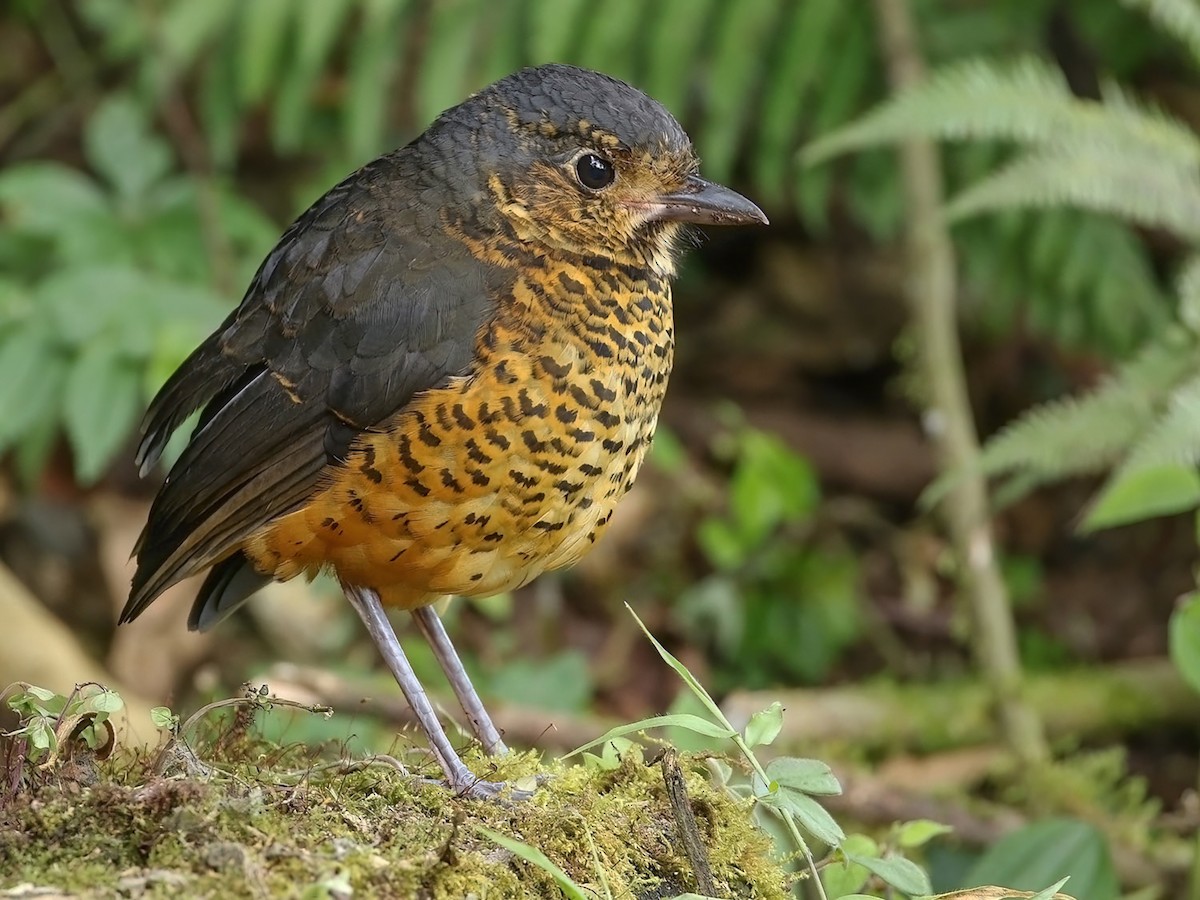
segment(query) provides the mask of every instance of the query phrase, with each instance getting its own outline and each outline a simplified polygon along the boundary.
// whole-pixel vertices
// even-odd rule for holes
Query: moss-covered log
[[[659,767],[648,765],[634,752],[610,772],[546,762],[533,753],[516,754],[498,761],[476,757],[468,763],[492,776],[514,781],[544,770],[551,776],[530,801],[505,803],[456,799],[439,786],[422,783],[386,765],[317,771],[295,783],[286,765],[261,751],[252,759],[201,778],[148,776],[146,764],[112,759],[97,769],[72,763],[10,800],[0,815],[0,890],[22,883],[59,889],[69,896],[262,896],[452,898],[562,897],[550,876],[489,840],[478,828],[488,828],[536,847],[584,888],[616,897],[659,898],[697,889]],[[753,826],[746,805],[711,784],[694,763],[683,767],[686,789],[720,896],[781,899],[788,896],[786,875],[774,860],[770,840]]]

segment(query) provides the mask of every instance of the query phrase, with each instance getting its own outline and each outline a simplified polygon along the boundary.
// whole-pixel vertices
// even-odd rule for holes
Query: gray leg
[[[343,589],[349,601],[361,618],[410,705],[419,725],[428,738],[433,753],[444,773],[451,789],[462,795],[478,798],[496,798],[505,787],[503,783],[482,781],[472,774],[459,757],[442,727],[428,698],[405,655],[376,593],[372,590],[359,588],[343,583]],[[513,791],[513,795],[518,798],[527,792]]]
[[[473,732],[489,755],[505,754],[508,749],[475,690],[449,637],[440,618],[432,606],[422,606],[411,611],[418,628],[432,649],[470,723]]]

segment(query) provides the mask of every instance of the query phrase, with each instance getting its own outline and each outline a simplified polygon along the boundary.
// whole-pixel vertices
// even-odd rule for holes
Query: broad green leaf
[[[43,718],[35,718],[22,728],[12,734],[23,734],[33,748],[44,751],[50,749],[56,742],[54,732],[47,720]]]
[[[814,799],[800,792],[781,788],[775,792],[759,798],[760,802],[768,807],[789,812],[795,817],[799,824],[813,836],[824,843],[834,847],[839,846],[845,835],[841,828],[825,808]]]
[[[578,747],[561,757],[568,758],[614,738],[659,727],[678,727],[711,737],[732,738],[736,732],[713,723],[698,716],[687,714],[674,714],[650,717],[613,728],[600,737]]]
[[[1088,900],[1115,900],[1121,895],[1108,846],[1102,833],[1092,825],[1078,820],[1052,819],[1028,825],[1004,837],[990,847],[971,869],[962,883],[980,885],[1004,885],[1018,890],[1041,891],[1049,883],[1069,874],[1074,896]]]
[[[29,162],[10,166],[0,171],[0,208],[4,212],[5,227],[54,237],[65,229],[70,229],[108,212],[108,201],[96,183],[82,172],[54,162]]]
[[[753,546],[765,539],[772,528],[783,521],[801,521],[811,516],[820,501],[819,485],[812,465],[775,436],[752,430],[742,435],[739,460],[730,485],[731,506],[739,531],[744,533],[743,543]]]
[[[775,701],[767,708],[753,714],[744,731],[744,737],[748,746],[753,747],[763,745],[770,745],[778,735],[782,727],[783,717],[783,708],[780,702]]]
[[[82,705],[84,710],[97,713],[111,714],[120,711],[124,706],[124,701],[117,692],[109,690],[102,690],[90,695],[84,701]]]
[[[31,695],[40,701],[45,702],[53,700],[61,696],[53,690],[34,685],[30,685],[29,687],[25,688],[24,693]]]
[[[900,847],[908,849],[915,849],[923,846],[936,837],[954,832],[952,827],[935,821],[923,819],[904,822],[896,827],[896,842]]]
[[[98,341],[86,349],[73,365],[67,377],[64,399],[64,424],[74,455],[77,477],[82,484],[90,484],[99,478],[122,443],[130,434],[142,405],[140,373],[128,360],[116,354],[107,342]]]
[[[808,794],[825,795],[837,795],[842,793],[842,786],[828,765],[820,760],[788,757],[780,757],[770,761],[765,768],[768,777],[779,786],[780,790],[787,789]]]
[[[872,872],[890,885],[911,896],[923,896],[932,893],[932,887],[928,876],[925,871],[908,859],[896,856],[884,857],[858,856],[849,855],[850,859]]]
[[[171,153],[162,139],[151,133],[146,113],[130,96],[119,94],[105,99],[88,122],[84,135],[88,160],[98,173],[116,189],[118,195],[127,201],[136,201],[145,195],[149,188],[167,174],[172,164]]]
[[[68,347],[91,348],[98,341],[113,341],[105,335],[119,336],[123,342],[128,330],[149,327],[151,323],[147,308],[148,296],[159,300],[160,294],[154,290],[161,287],[151,276],[128,265],[89,265],[66,268],[50,275],[38,285],[37,298],[45,310],[57,339]]]
[[[1200,505],[1200,476],[1192,466],[1171,463],[1125,470],[1107,484],[1089,511],[1081,526],[1081,531],[1088,532],[1193,509]]]
[[[540,868],[553,878],[568,900],[590,900],[586,893],[560,868],[546,857],[542,851],[525,843],[485,827],[475,826],[479,832],[490,840],[522,859]]]
[[[863,888],[870,876],[870,872],[864,867],[850,860],[850,854],[865,856],[878,856],[878,846],[870,837],[859,834],[850,834],[844,839],[840,851],[830,863],[821,869],[821,879],[828,897],[833,900],[853,894]]]
[[[47,382],[46,361],[56,353],[49,337],[42,326],[8,331],[0,341],[0,450],[19,438],[45,410],[34,403],[47,399],[42,395]]]
[[[1196,691],[1200,693],[1200,592],[1193,592],[1185,597],[1171,615],[1169,626],[1169,647],[1171,660],[1185,681]]]

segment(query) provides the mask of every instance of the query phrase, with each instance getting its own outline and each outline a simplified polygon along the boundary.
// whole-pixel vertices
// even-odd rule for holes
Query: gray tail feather
[[[212,568],[199,591],[188,619],[188,630],[208,631],[235,611],[255,593],[271,581],[271,577],[257,573],[243,553],[237,552],[219,563]]]

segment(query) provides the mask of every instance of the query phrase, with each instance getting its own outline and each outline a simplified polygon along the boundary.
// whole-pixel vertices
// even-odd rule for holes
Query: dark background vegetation
[[[130,702],[189,710],[252,679],[294,696],[341,701],[333,720],[272,720],[284,740],[347,740],[361,750],[395,745],[390,710],[354,701],[396,695],[348,607],[328,583],[276,585],[213,635],[187,634],[184,622],[194,583],[173,590],[132,627],[114,628],[131,574],[127,559],[161,471],[139,482],[131,458],[136,423],[154,389],[229,309],[284,226],[328,186],[368,159],[413,137],[440,110],[517,66],[556,59],[601,69],[644,88],[675,112],[694,138],[707,176],[736,185],[768,211],[770,229],[712,232],[688,258],[675,293],[679,357],[650,466],[620,509],[605,543],[579,566],[503,598],[453,604],[446,617],[482,691],[519,741],[559,749],[599,735],[606,725],[687,704],[623,607],[624,600],[729,708],[751,708],[755,690],[788,706],[791,750],[829,759],[851,786],[836,814],[871,827],[928,814],[960,828],[928,853],[936,887],[956,887],[984,849],[1045,815],[1067,821],[1060,872],[1094,854],[1094,900],[1118,896],[1113,866],[1130,897],[1181,897],[1197,822],[1195,702],[1166,660],[1171,610],[1194,587],[1195,527],[1185,514],[1082,535],[1076,530],[1097,478],[1044,486],[997,506],[995,550],[1016,621],[1021,660],[1052,748],[1055,792],[1030,788],[976,694],[968,621],[944,527],[917,498],[941,471],[912,360],[923,350],[905,299],[905,197],[895,147],[881,146],[805,169],[797,151],[882,102],[889,91],[872,5],[854,0],[438,0],[15,0],[0,12],[0,684],[22,679],[60,689],[91,676],[120,687]],[[1035,404],[1092,387],[1178,320],[1171,280],[1187,248],[1177,237],[1086,211],[1018,211],[955,224],[959,317],[973,418],[986,437]],[[928,65],[1032,55],[1061,70],[1077,97],[1096,98],[1107,78],[1200,127],[1200,85],[1180,46],[1130,5],[1097,0],[912,0]],[[989,141],[947,148],[942,162],[949,191],[971,183],[1009,157],[1010,149]],[[419,641],[406,643],[421,672],[437,672]],[[855,716],[870,701],[887,706],[887,717]]]

